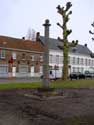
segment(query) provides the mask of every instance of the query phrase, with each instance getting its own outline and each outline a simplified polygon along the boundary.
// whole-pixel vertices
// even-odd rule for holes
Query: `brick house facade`
[[[43,54],[44,48],[41,42],[37,39],[35,40],[37,41],[34,41],[22,39],[13,38],[5,36],[0,36],[0,77],[27,77],[40,76],[42,72],[43,60]]]

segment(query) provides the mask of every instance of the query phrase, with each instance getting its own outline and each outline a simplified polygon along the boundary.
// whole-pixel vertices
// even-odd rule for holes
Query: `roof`
[[[72,53],[76,53],[81,54],[90,55],[92,52],[91,51],[87,46],[78,44],[76,47],[69,48],[71,49],[69,51]],[[56,50],[60,50],[59,46],[58,48],[59,42],[59,41],[60,40],[51,38],[49,39],[50,47],[49,45],[50,49]],[[44,37],[41,36],[40,38],[44,45]]]
[[[43,44],[42,46],[41,42],[37,41],[34,41],[22,39],[15,38],[4,36],[0,36],[0,47],[9,48],[16,49],[25,50],[34,51],[43,52]]]
[[[80,54],[89,55],[92,53],[91,51],[87,46],[78,44],[76,47],[72,47],[70,50],[71,53],[76,53]]]

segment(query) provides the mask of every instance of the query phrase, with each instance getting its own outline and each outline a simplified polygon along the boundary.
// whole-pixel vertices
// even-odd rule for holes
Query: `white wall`
[[[88,55],[73,53],[69,53],[69,56],[71,60],[69,64],[71,67],[68,71],[69,71],[69,75],[72,71],[73,73],[73,68],[76,67],[74,68],[79,69],[79,71],[84,73],[84,71],[88,70],[93,72],[94,70],[94,59],[92,58]],[[52,62],[51,63],[49,59],[49,65],[53,67],[53,69],[55,65],[58,65],[59,67],[60,72],[62,73],[63,61],[58,63],[57,62],[56,60]],[[63,54],[62,50],[50,50],[49,55],[51,55],[55,57],[57,56],[55,55],[63,56]],[[73,64],[73,59],[72,61],[73,57],[77,58],[75,59],[80,58],[80,59],[83,58],[83,66],[81,63],[77,64],[78,63]],[[90,59],[90,64],[86,65],[85,59],[87,59],[89,61]]]

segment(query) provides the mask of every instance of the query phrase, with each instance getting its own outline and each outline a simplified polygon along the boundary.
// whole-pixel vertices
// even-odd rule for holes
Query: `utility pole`
[[[46,19],[44,25],[43,23],[44,29],[44,46],[45,50],[44,48],[43,62],[43,86],[44,88],[48,88],[49,86],[49,27],[52,25],[50,24],[48,19]]]

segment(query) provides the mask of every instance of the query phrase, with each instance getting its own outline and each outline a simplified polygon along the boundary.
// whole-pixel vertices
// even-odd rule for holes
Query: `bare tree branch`
[[[94,27],[94,21],[91,25]]]
[[[72,32],[72,30],[67,30],[67,36],[71,34]]]
[[[94,31],[93,33],[90,29],[89,33],[92,34],[94,34]]]
[[[62,42],[63,42],[63,38],[62,40],[59,36],[57,39]]]
[[[57,23],[58,26],[63,29],[63,26],[59,23]]]
[[[94,41],[94,38],[91,39]]]
[[[71,7],[72,6],[71,2],[67,2],[65,11],[67,12]]]

